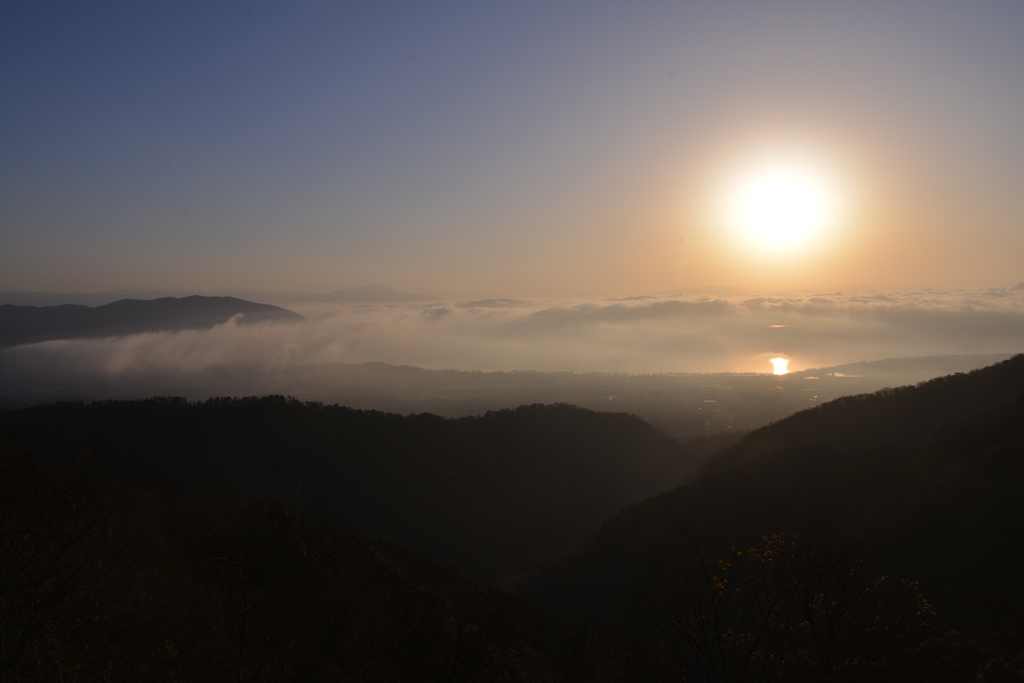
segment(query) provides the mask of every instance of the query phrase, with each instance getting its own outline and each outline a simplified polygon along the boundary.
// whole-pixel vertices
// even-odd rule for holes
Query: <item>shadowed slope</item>
[[[481,417],[448,420],[427,414],[404,416],[268,397],[259,399],[217,399],[197,404],[178,399],[52,405],[0,413],[0,432],[15,433],[15,446],[54,463],[85,449],[102,452],[120,473],[156,481],[169,491],[227,493],[243,497],[285,494],[299,487],[361,532],[427,550],[443,562],[454,562],[470,578],[496,582],[558,558],[583,542],[589,532],[621,508],[676,485],[692,470],[693,460],[680,445],[632,415],[599,413],[564,405],[536,405],[489,413]]]
[[[998,559],[999,530],[1020,516],[1024,490],[1024,354],[972,373],[948,376],[914,386],[843,398],[802,412],[751,433],[707,461],[688,484],[623,511],[590,540],[583,551],[524,587],[527,594],[563,609],[593,609],[598,602],[621,595],[643,580],[645,565],[652,556],[678,543],[685,534],[709,540],[718,547],[747,547],[774,533],[795,533],[822,541],[856,544],[874,553],[885,571],[930,581],[932,595],[950,597],[968,595],[986,583],[996,583],[1008,567]]]

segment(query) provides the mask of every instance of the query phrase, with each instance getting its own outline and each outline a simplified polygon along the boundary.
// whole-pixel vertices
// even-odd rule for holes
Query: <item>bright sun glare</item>
[[[804,249],[820,239],[833,225],[838,217],[840,205],[839,194],[834,183],[827,172],[809,160],[793,157],[778,156],[760,160],[746,167],[728,188],[724,208],[727,221],[743,243],[758,250],[781,254],[787,254]]]
[[[781,358],[773,358],[769,360],[773,366],[773,375],[783,375],[788,373],[788,369],[789,359]]]

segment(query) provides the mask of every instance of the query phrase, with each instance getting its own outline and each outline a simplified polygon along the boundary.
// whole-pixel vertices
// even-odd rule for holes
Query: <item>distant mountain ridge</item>
[[[873,380],[883,381],[889,387],[909,385],[935,378],[960,372],[967,372],[1011,358],[1015,354],[974,354],[972,355],[946,355],[893,358],[874,361],[861,361],[832,366],[814,368],[788,373],[787,378],[791,380],[799,378],[826,378],[837,377],[860,381],[861,386],[847,393],[860,393],[877,390],[880,386],[869,388]]]
[[[184,298],[197,295],[211,297],[232,297],[267,304],[308,303],[390,303],[431,300],[432,297],[400,292],[377,284],[341,289],[326,293],[294,292],[293,293],[239,289],[212,291],[127,289],[88,293],[74,292],[64,292],[0,291],[0,305],[43,306],[55,306],[69,304],[91,306],[100,306],[124,299]]]
[[[241,313],[241,324],[264,322],[297,322],[305,319],[294,312],[275,306],[247,301],[232,297],[189,296],[182,298],[167,297],[151,300],[125,299],[97,307],[70,304],[42,307],[9,305],[0,305],[0,347],[42,342],[48,340],[116,336],[146,332],[209,328],[222,323]]]

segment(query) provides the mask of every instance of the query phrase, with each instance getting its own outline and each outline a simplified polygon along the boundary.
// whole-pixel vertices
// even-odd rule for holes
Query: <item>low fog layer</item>
[[[308,319],[294,324],[241,324],[237,318],[211,329],[139,334],[111,338],[52,341],[0,350],[0,405],[9,407],[53,401],[179,395],[198,400],[217,395],[285,394],[304,399],[403,413],[427,412],[456,417],[529,403],[565,402],[594,409],[633,412],[678,438],[754,428],[837,396],[906,384],[990,364],[1024,348],[1024,292],[1010,290],[773,297],[634,297],[618,299],[531,301],[499,299],[422,304],[332,306],[320,304],[293,307]],[[824,371],[806,369],[882,359],[923,356],[930,359],[856,365]],[[789,376],[770,377],[770,358],[791,358]],[[688,375],[703,372],[757,372],[753,375]]]
[[[227,364],[281,367],[299,364],[380,362],[438,369],[592,371],[640,373],[671,372],[768,372],[771,356],[790,357],[790,371],[868,360],[909,356],[1019,352],[1024,346],[1024,290],[977,291],[918,291],[851,295],[700,297],[641,296],[618,299],[521,301],[505,299],[408,304],[292,307],[312,320],[301,324],[240,326],[236,320],[209,330],[143,334],[96,340],[56,341],[19,347],[2,353],[3,366],[113,376],[156,373],[202,372]]]

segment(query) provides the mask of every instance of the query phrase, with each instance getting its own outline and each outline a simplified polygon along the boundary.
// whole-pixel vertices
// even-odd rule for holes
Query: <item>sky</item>
[[[1017,0],[844,2],[780,0],[705,2],[50,2],[0,4],[0,290],[87,291],[128,288],[325,291],[374,283],[446,299],[624,296],[721,289],[808,293],[1008,288],[1024,280],[1024,77],[1024,5]],[[768,249],[740,238],[716,213],[720,195],[760,156],[782,153],[808,158],[842,199],[838,218],[801,248]]]

